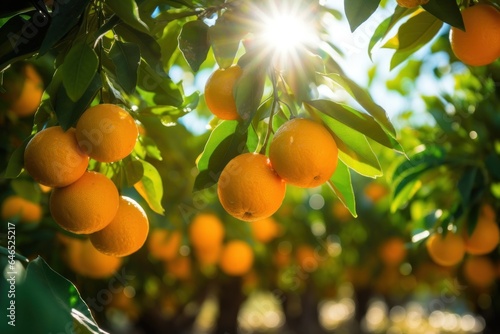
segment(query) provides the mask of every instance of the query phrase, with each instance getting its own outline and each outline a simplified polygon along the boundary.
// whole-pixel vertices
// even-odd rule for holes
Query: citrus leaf
[[[210,46],[208,39],[208,26],[201,20],[192,21],[186,22],[183,26],[178,38],[179,47],[185,59],[193,71],[197,72],[207,56]]]
[[[80,99],[87,89],[94,77],[99,63],[97,55],[90,46],[83,42],[79,42],[73,46],[65,58],[62,68],[62,78],[63,84],[70,99],[75,102]]]
[[[1,176],[2,179],[13,179],[18,177],[21,173],[24,167],[24,151],[26,146],[33,136],[34,135],[30,135],[30,136],[26,138],[20,146],[16,148],[10,157],[7,166],[5,170]]]
[[[130,187],[134,185],[138,182],[140,182],[144,174],[144,167],[142,163],[138,160],[130,160],[126,163],[125,168],[125,175],[126,183],[127,187]]]
[[[117,81],[126,93],[130,94],[134,93],[137,84],[138,68],[140,61],[140,49],[136,44],[130,43],[126,43],[119,41],[115,41],[112,46],[109,52],[109,55],[116,69],[116,73]]]
[[[355,131],[334,119],[323,114],[319,114],[321,118],[331,131],[339,150],[339,159],[345,163],[349,167],[361,175],[374,178],[382,175],[381,167],[377,158],[365,136]]]
[[[323,83],[334,90],[339,86],[345,90],[350,95],[383,127],[388,134],[395,138],[396,136],[396,132],[384,109],[373,100],[366,90],[365,90],[352,80],[344,76],[334,73],[323,75],[321,75],[323,79]]]
[[[55,100],[54,109],[56,116],[61,127],[66,130],[74,126],[80,117],[90,104],[98,91],[102,86],[101,78],[99,74],[95,73],[93,78],[83,95],[76,101],[73,101],[68,95],[64,86],[60,85],[58,90],[54,97]]]
[[[134,184],[134,187],[136,190],[146,201],[151,209],[155,212],[162,215],[164,214],[164,209],[161,202],[163,195],[163,185],[161,177],[157,169],[151,164],[143,160],[139,160],[143,167],[143,175],[140,181]]]
[[[313,100],[305,103],[306,107],[310,106],[323,113],[328,116],[333,118],[347,126],[370,138],[384,146],[390,148],[394,148],[390,137],[374,119],[372,116],[361,112],[349,106],[328,100]]]
[[[49,51],[60,39],[67,35],[70,30],[79,22],[79,17],[81,16],[89,2],[88,0],[74,0],[70,1],[58,1],[51,15],[50,25],[48,25],[48,30],[41,44],[39,52],[42,55]],[[43,39],[38,37],[32,39],[37,39],[41,40]]]
[[[223,169],[230,160],[243,152],[246,148],[246,143],[248,135],[247,131],[243,129],[239,122],[235,121],[221,121],[212,132],[198,161],[197,165],[199,172],[195,180],[194,187],[194,191],[198,191],[209,187],[217,183],[219,176]]]
[[[398,41],[399,41],[398,48],[391,59],[391,69],[395,68],[398,65],[407,60],[409,56],[431,41],[437,34],[444,23],[431,14],[425,11],[421,11],[421,12],[412,17],[399,28],[397,35]]]
[[[402,19],[406,16],[414,12],[417,8],[405,8],[400,6],[396,6],[393,14],[388,17],[378,25],[373,34],[369,42],[368,53],[371,59],[372,51],[373,47],[380,41],[387,36],[388,32]]]
[[[148,64],[143,61],[140,62],[139,69],[138,86],[144,90],[154,92],[157,96],[161,97],[161,100],[155,100],[156,104],[161,104],[178,107],[182,105],[183,101],[182,93],[177,85],[170,79],[166,73],[159,73],[156,71]]]
[[[225,19],[225,14],[222,17],[218,19],[214,25],[209,28],[208,33],[210,43],[212,47],[215,58],[220,68],[226,68],[232,65],[240,44],[240,41],[244,33],[238,30],[232,21]]]
[[[412,198],[416,192],[420,189],[422,185],[422,181],[417,177],[413,179],[412,178],[411,182],[407,182],[403,188],[399,191],[397,195],[393,195],[393,200],[392,198],[390,209],[391,213],[395,212]]]
[[[140,31],[145,33],[149,33],[149,29],[147,25],[140,19],[139,12],[136,2],[133,0],[106,0],[105,4],[111,8],[112,12],[116,14],[120,18],[127,24],[136,29]]]
[[[354,191],[352,186],[351,177],[349,169],[343,162],[339,160],[337,167],[332,177],[328,182],[328,184],[332,189],[336,195],[339,199],[350,212],[353,217],[357,217],[356,206]]]
[[[425,10],[433,15],[437,18],[450,25],[464,30],[465,28],[462,16],[458,5],[456,0],[440,0],[438,1],[430,1],[426,4],[422,6]]]
[[[410,159],[404,161],[400,164],[395,169],[390,177],[392,180],[393,184],[399,183],[398,182],[407,175],[426,168],[429,167],[433,168],[441,165],[446,162],[446,153],[444,149],[440,147],[436,146],[432,146],[425,148],[425,150],[411,156]]]
[[[344,3],[344,10],[352,32],[353,32],[373,14],[380,4],[380,0],[345,0]]]

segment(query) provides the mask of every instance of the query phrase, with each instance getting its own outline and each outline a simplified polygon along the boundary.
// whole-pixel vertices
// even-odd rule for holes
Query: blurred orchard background
[[[139,126],[139,137],[133,153],[143,161],[140,175],[134,175],[124,162],[104,166],[90,165],[108,175],[119,187],[121,194],[134,198],[146,211],[149,221],[149,237],[141,249],[130,256],[119,258],[106,257],[95,250],[86,237],[64,231],[53,220],[48,206],[51,190],[36,183],[22,168],[21,156],[28,137],[46,123],[61,121],[61,110],[51,108],[54,72],[63,60],[57,57],[69,46],[64,42],[38,56],[29,36],[19,57],[2,50],[3,81],[28,86],[35,105],[32,112],[18,113],[5,98],[0,106],[2,227],[0,263],[5,267],[1,287],[1,333],[210,333],[310,333],[499,333],[499,296],[500,261],[497,247],[481,256],[463,252],[459,262],[445,267],[431,258],[425,243],[435,233],[473,230],[480,210],[488,210],[494,222],[500,206],[500,60],[484,66],[468,66],[457,59],[449,46],[450,23],[435,24],[414,38],[419,40],[396,61],[398,28],[425,9],[411,9],[404,15],[395,1],[367,1],[366,9],[357,1],[358,24],[353,28],[353,9],[340,1],[313,2],[320,7],[313,21],[301,22],[293,1],[276,1],[277,13],[268,13],[271,22],[291,12],[293,26],[269,25],[267,33],[279,36],[270,43],[293,43],[299,37],[296,25],[314,25],[323,43],[318,52],[330,71],[338,71],[360,85],[389,115],[402,150],[393,150],[370,140],[372,153],[348,171],[356,204],[345,205],[328,185],[307,189],[288,186],[282,207],[270,218],[256,222],[243,222],[227,214],[219,203],[215,187],[192,191],[199,171],[196,164],[219,120],[209,112],[202,97],[205,84],[212,71],[221,66],[211,47],[195,69],[176,44],[183,25],[199,16],[208,27],[220,22],[219,15],[239,7],[248,9],[245,15],[260,15],[245,1],[232,1],[229,6],[222,1],[46,1],[48,6],[72,4],[94,4],[83,8],[80,15],[91,17],[94,6],[117,14],[126,24],[116,23],[114,33],[137,46],[152,69],[151,59],[162,53],[160,63],[170,78],[167,97],[145,86],[124,93],[103,82],[105,100],[128,106]],[[7,325],[6,315],[9,271],[8,231],[15,227],[16,260],[16,328]],[[6,26],[21,12],[25,21],[42,9],[20,0],[19,9],[2,12],[0,35],[11,43]],[[346,90],[330,90],[319,84],[317,94],[336,101],[354,102]],[[222,262],[221,255],[232,240],[243,241],[251,247],[251,254],[235,251]],[[138,27],[137,17],[126,13],[138,3],[141,20],[156,39],[155,46]],[[4,203],[15,196],[24,210],[15,212]],[[379,29],[391,17],[396,17],[386,35]],[[230,271],[248,260],[248,268],[234,276]],[[224,34],[236,33],[237,23],[226,23]],[[245,51],[242,42],[234,58],[239,59]],[[170,103],[179,90],[182,103]],[[454,8],[467,2],[445,1]],[[94,17],[83,22],[91,31]],[[92,93],[86,106],[99,100]],[[68,33],[73,37],[83,33],[77,29]],[[268,81],[264,93],[271,90]]]

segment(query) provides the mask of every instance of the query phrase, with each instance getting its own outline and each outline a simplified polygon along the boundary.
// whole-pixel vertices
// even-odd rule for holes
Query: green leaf
[[[411,156],[410,159],[404,161],[396,167],[391,176],[392,181],[394,184],[398,182],[408,174],[415,173],[415,172],[429,167],[433,168],[441,165],[446,162],[446,152],[443,148],[436,146],[431,146],[424,149],[424,150],[416,154]]]
[[[167,68],[169,68],[169,62],[172,57],[177,50],[178,44],[178,38],[182,27],[177,20],[170,22],[165,28],[161,37],[158,42],[161,47],[161,61],[163,65]]]
[[[99,61],[97,56],[93,49],[90,46],[83,42],[79,42],[73,46],[65,58],[62,68],[62,78],[63,84],[66,89],[66,92],[71,100],[76,102],[86,92],[96,73]]]
[[[405,8],[400,6],[396,6],[393,14],[388,17],[383,21],[379,25],[374,32],[370,40],[368,48],[368,53],[371,59],[372,51],[373,47],[380,41],[387,36],[388,32],[402,19],[406,16],[414,12],[417,8]]]
[[[194,72],[198,71],[201,65],[206,59],[210,46],[208,39],[208,26],[201,20],[192,21],[186,22],[183,26],[178,39],[179,47],[184,57]]]
[[[380,4],[380,0],[345,0],[344,3],[344,10],[352,32],[353,32],[373,14]]]
[[[58,91],[54,96],[55,102],[54,110],[60,126],[65,130],[75,126],[78,120],[83,113],[90,105],[98,91],[102,86],[101,78],[99,74],[95,73],[93,78],[83,95],[76,101],[73,101],[68,95],[64,86],[60,84]]]
[[[131,94],[135,92],[138,74],[137,74],[140,61],[140,49],[136,44],[130,43],[126,43],[119,41],[115,41],[112,46],[109,52],[109,55],[116,69],[116,73],[117,81],[126,93]]]
[[[143,160],[139,160],[143,167],[143,175],[140,181],[134,184],[134,187],[137,191],[146,201],[151,209],[155,212],[162,215],[164,214],[164,209],[161,202],[163,195],[163,185],[161,177],[157,169],[151,164]]]
[[[15,299],[1,298],[0,303],[3,310],[7,309],[9,301],[15,300],[15,307],[17,311],[15,315],[15,333],[58,333],[75,332],[76,327],[83,326],[86,333],[107,333],[99,328],[88,307],[79,294],[75,286],[69,281],[50,268],[42,258],[38,257],[27,265],[26,270],[15,268],[20,273],[17,277],[10,274],[8,278],[15,277],[16,283],[16,292]],[[0,331],[8,334],[13,327],[5,320],[0,323]],[[3,285],[7,283],[2,275]],[[13,271],[9,265],[9,271]]]
[[[381,167],[377,158],[365,136],[355,131],[334,119],[323,114],[319,114],[321,118],[331,131],[339,150],[339,159],[345,163],[349,167],[358,173],[365,176],[374,178],[382,175]]]
[[[158,104],[161,104],[179,107],[183,102],[183,96],[178,86],[169,78],[167,74],[162,71],[159,73],[146,63],[141,61],[139,68],[138,86],[143,89],[154,93],[162,99],[154,101]]]
[[[350,172],[347,166],[343,162],[339,160],[337,167],[332,177],[328,182],[328,184],[332,189],[336,195],[339,199],[350,212],[354,216],[352,217],[357,217],[356,206],[354,191],[352,185]]]
[[[30,136],[26,138],[20,146],[16,148],[10,157],[6,168],[1,177],[3,179],[13,179],[18,177],[21,173],[24,167],[24,151],[26,146],[33,136],[34,135],[30,135]]]
[[[41,193],[40,189],[37,184],[32,181],[34,180],[23,178],[18,178],[11,181],[10,185],[15,193],[20,196],[34,203],[39,203],[41,199]]]
[[[450,24],[450,25],[464,30],[465,28],[462,16],[458,5],[456,0],[438,0],[440,1],[433,0],[422,6],[425,10],[444,22]]]
[[[230,160],[241,153],[246,150],[246,144],[248,133],[237,121],[221,121],[212,132],[197,163],[199,173],[196,178],[194,185],[194,191],[202,190],[216,184],[223,169]]]
[[[208,34],[210,43],[212,47],[215,58],[220,68],[225,68],[230,67],[233,63],[240,44],[240,41],[244,34],[238,29],[234,22],[226,19],[226,15],[224,15],[218,19],[214,25],[209,28]]]
[[[122,19],[125,23],[138,30],[145,33],[149,33],[149,29],[147,25],[140,19],[139,12],[136,2],[133,0],[106,0],[105,4],[111,8],[112,12]]]
[[[436,36],[444,23],[426,11],[423,11],[412,17],[399,28],[397,36],[399,43],[398,48],[391,59],[391,69],[395,68],[398,65],[407,60],[409,56],[431,41]]]
[[[322,75],[323,81],[327,86],[335,90],[339,86],[345,90],[350,95],[383,127],[388,134],[395,138],[396,136],[396,132],[384,109],[373,100],[366,90],[365,90],[352,80],[344,76],[334,73]]]
[[[51,16],[50,24],[46,35],[40,47],[40,56],[51,50],[56,43],[69,33],[72,28],[80,21],[79,19],[82,14],[89,3],[89,0],[74,0],[70,1],[57,1]]]
[[[462,203],[465,207],[469,206],[476,178],[478,172],[478,168],[474,167],[470,167],[465,170],[458,182],[457,187],[462,199]]]
[[[144,165],[138,160],[133,160],[131,159],[126,163],[125,168],[125,175],[127,186],[128,187],[130,187],[134,185],[141,180],[144,174]]]
[[[243,71],[241,76],[236,83],[233,94],[234,94],[236,104],[238,113],[243,121],[245,127],[249,126],[260,105],[264,90],[266,75],[267,63],[265,60],[259,61],[252,52],[248,52],[240,58],[239,63]]]
[[[313,100],[305,103],[306,107],[309,106],[313,107],[326,115],[335,119],[345,125],[363,134],[384,146],[390,148],[394,148],[393,143],[390,137],[374,119],[373,117],[357,110],[349,106],[328,100]]]
[[[485,165],[492,178],[496,181],[500,181],[500,169],[497,167],[500,166],[500,158],[499,154],[491,153],[486,157],[485,161]]]
[[[390,209],[391,213],[396,212],[403,204],[407,203],[408,200],[412,198],[417,191],[421,188],[422,184],[421,180],[416,177],[409,182],[399,191],[397,195],[393,195],[393,200],[392,198]]]

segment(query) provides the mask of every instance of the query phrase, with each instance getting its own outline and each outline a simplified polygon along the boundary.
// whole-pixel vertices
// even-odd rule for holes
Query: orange
[[[448,232],[444,238],[441,234],[435,233],[429,236],[426,242],[426,247],[429,255],[434,262],[442,266],[453,266],[461,262],[465,254],[465,245],[463,240],[461,236],[452,232]]]
[[[35,67],[31,64],[25,64],[21,70],[22,82],[18,83],[13,80],[16,80],[9,77],[5,78],[3,86],[6,92],[0,93],[0,98],[7,102],[9,105],[9,109],[15,114],[20,117],[27,117],[33,115],[39,107],[44,90],[43,86],[43,82]]]
[[[122,195],[119,199],[119,206],[115,216],[109,224],[104,228],[90,235],[90,240],[96,249],[105,254],[120,257],[129,255],[139,250],[145,244],[149,230],[149,223],[148,218],[144,210],[135,200]]]
[[[76,274],[91,278],[98,279],[107,278],[113,275],[122,265],[122,259],[115,257],[106,255],[96,250],[88,239],[83,240],[72,238],[70,242],[67,245],[66,253],[64,254],[64,258],[69,268]]]
[[[332,206],[332,213],[336,219],[340,222],[346,222],[354,218],[353,217],[353,216],[343,203],[339,201],[335,201]]]
[[[466,228],[463,233],[465,244],[465,248],[467,253],[475,255],[483,255],[491,252],[496,249],[500,241],[500,233],[498,225],[495,220],[491,219],[490,213],[482,209],[478,218],[477,223],[472,234],[469,236]]]
[[[226,69],[218,69],[213,72],[206,82],[204,94],[207,106],[212,113],[219,118],[225,120],[235,120],[240,118],[238,113],[234,96],[234,88],[237,81],[242,74],[242,70],[237,64]]]
[[[379,249],[379,255],[383,263],[388,266],[396,266],[402,263],[406,257],[407,253],[407,248],[406,250],[405,242],[402,238],[398,237],[391,237],[383,242],[383,243]]]
[[[4,200],[1,207],[1,216],[3,220],[17,219],[21,222],[33,223],[37,223],[41,220],[42,216],[42,208],[38,203],[34,203],[29,201],[22,197],[17,195],[11,195]]]
[[[311,120],[300,118],[294,118],[282,125],[276,132],[271,142],[269,150],[269,157],[272,166],[278,175],[286,182],[293,185],[306,188],[316,187],[328,181],[332,176],[337,166],[338,160],[338,149],[335,140],[326,128],[321,124]]]
[[[225,232],[223,223],[217,215],[210,213],[198,213],[192,220],[189,226],[189,236],[191,243],[195,249],[199,249],[204,250],[220,246],[224,237]]]
[[[52,216],[56,223],[66,230],[78,234],[89,234],[102,229],[108,225],[115,216],[117,212],[119,203],[119,196],[117,188],[112,181],[102,174],[90,171],[83,174],[80,179],[68,186],[59,188],[54,188],[51,194],[50,201],[50,209]]]
[[[166,271],[174,277],[180,280],[186,280],[190,278],[191,274],[191,259],[186,256],[180,256],[168,261],[166,264]]]
[[[379,183],[373,182],[369,182],[363,190],[365,196],[369,199],[374,203],[378,202],[388,195],[389,191],[385,186]]]
[[[418,7],[418,6],[427,4],[430,1],[428,0],[397,0],[398,5],[402,7],[409,8],[413,8]]]
[[[92,158],[101,162],[114,162],[123,159],[132,152],[138,137],[138,128],[133,118],[127,111],[120,107],[112,104],[99,104],[88,109],[84,112],[78,121],[76,127],[76,137],[81,148]]]
[[[295,256],[298,264],[302,269],[307,272],[312,272],[316,271],[319,265],[318,257],[314,248],[308,245],[301,245],[296,249]]]
[[[208,248],[196,248],[194,249],[195,255],[197,259],[201,266],[209,266],[217,264],[219,260],[222,249],[222,244],[218,244],[218,245]]]
[[[155,258],[162,260],[172,260],[178,255],[179,249],[181,245],[182,239],[182,234],[178,231],[171,231],[164,229],[154,229],[149,233],[148,242],[148,249],[150,254]]]
[[[74,129],[70,129],[65,131],[59,126],[54,126],[42,130],[34,135],[28,143],[24,152],[24,168],[33,178],[36,182],[49,187],[64,187],[74,182],[81,177],[86,170],[88,165],[89,157],[79,148],[76,138]]]
[[[265,243],[269,242],[277,236],[279,232],[279,226],[275,219],[270,217],[264,219],[251,222],[250,221],[252,233],[255,239],[260,242]]]
[[[500,55],[500,11],[492,5],[484,4],[477,4],[466,8],[462,11],[462,15],[465,28],[465,32],[455,27],[451,28],[449,36],[452,50],[456,57],[464,63],[473,66],[480,66],[489,64],[495,61]]]
[[[239,240],[232,240],[227,243],[223,248],[220,260],[219,265],[222,271],[228,275],[233,276],[242,276],[250,271],[252,267],[254,259],[253,251],[249,244],[243,241]]]
[[[487,257],[483,256],[468,256],[464,262],[463,271],[463,275],[467,282],[476,287],[481,288],[486,288],[492,285],[496,278],[496,270],[495,266],[491,260]]]
[[[224,168],[219,178],[217,190],[218,196],[221,204],[228,213],[234,217],[244,221],[254,221],[263,219],[271,216],[278,210],[282,203],[286,192],[286,184],[275,172],[272,168],[267,157],[261,154],[249,153],[244,153],[233,158]]]

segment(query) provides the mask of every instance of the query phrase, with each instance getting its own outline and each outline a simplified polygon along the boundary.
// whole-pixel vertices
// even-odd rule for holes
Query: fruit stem
[[[263,145],[261,148],[260,153],[264,155],[270,138],[270,134],[273,132],[272,128],[273,122],[273,118],[275,111],[277,105],[279,105],[279,99],[277,86],[276,82],[276,78],[274,70],[270,70],[270,74],[273,90],[273,100],[270,113],[266,134]]]

